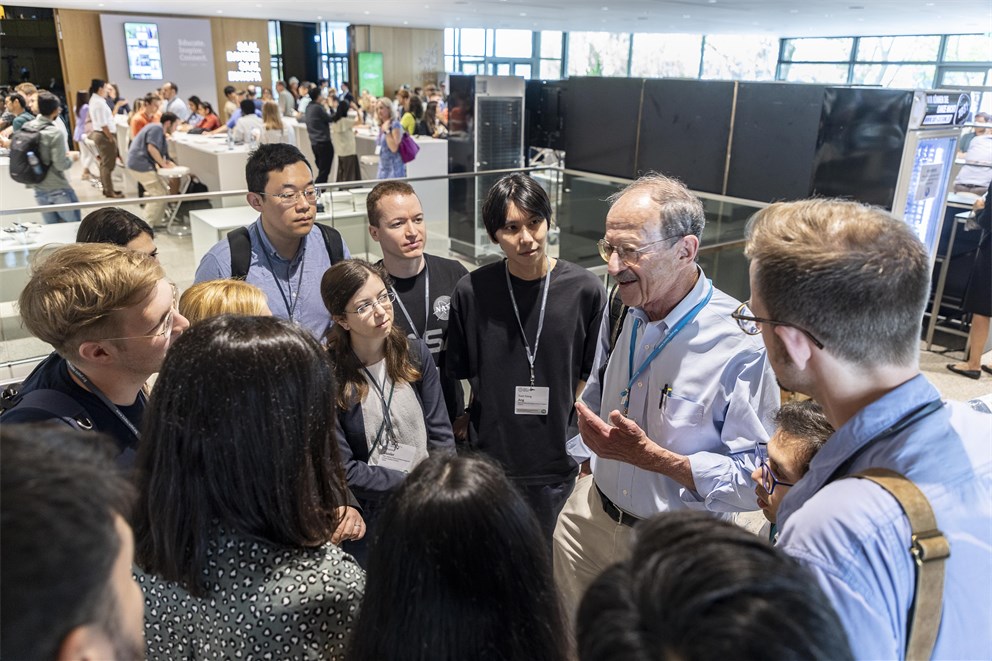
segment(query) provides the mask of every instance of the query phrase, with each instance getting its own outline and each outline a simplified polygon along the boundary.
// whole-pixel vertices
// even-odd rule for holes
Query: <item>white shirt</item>
[[[754,442],[767,440],[773,428],[772,417],[779,405],[780,394],[760,337],[746,335],[730,315],[741,303],[714,287],[711,300],[654,360],[631,387],[628,416],[638,424],[653,442],[689,459],[696,490],[692,491],[667,476],[592,454],[577,435],[568,442],[569,453],[579,462],[589,457],[596,484],[618,507],[642,519],[663,511],[688,508],[724,513],[757,509],[751,478]],[[692,291],[662,320],[651,322],[639,308],[630,308],[606,371],[601,389],[598,374],[608,346],[609,314],[603,314],[599,351],[581,400],[607,422],[612,409],[623,411],[621,392],[628,386],[631,337],[635,318],[641,319],[634,352],[634,371],[677,323],[701,301],[713,285],[701,274]],[[667,385],[672,390],[661,407],[661,392]]]
[[[191,113],[187,105],[182,98],[176,95],[164,105],[163,112],[171,112],[177,116],[181,122],[186,122]]]
[[[89,109],[89,119],[91,122],[92,130],[99,132],[105,127],[109,127],[112,133],[115,131],[115,126],[113,114],[109,106],[103,97],[93,94],[90,98],[88,103]]]

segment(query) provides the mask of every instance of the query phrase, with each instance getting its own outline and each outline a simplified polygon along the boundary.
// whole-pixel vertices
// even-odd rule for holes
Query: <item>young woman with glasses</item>
[[[384,498],[399,486],[411,470],[431,454],[453,452],[454,439],[446,411],[438,373],[426,344],[419,340],[408,340],[404,332],[394,322],[393,293],[388,286],[388,275],[382,267],[355,258],[335,264],[324,275],[321,282],[322,299],[334,322],[327,334],[327,349],[335,368],[338,384],[336,399],[342,431],[338,436],[348,484],[360,502],[368,530],[373,531],[377,513]],[[366,542],[360,539],[345,546],[363,566],[366,558]]]

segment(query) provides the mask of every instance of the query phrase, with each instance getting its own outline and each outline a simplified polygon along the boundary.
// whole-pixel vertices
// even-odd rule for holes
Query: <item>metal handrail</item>
[[[247,189],[187,194],[176,194],[128,198],[108,198],[101,200],[53,205],[45,205],[11,209],[0,209],[0,216],[31,213],[64,211],[133,204],[161,201],[169,202],[178,200],[185,201],[208,200],[246,194],[252,192]],[[396,180],[410,183],[429,181],[476,178],[483,175],[499,175],[523,172],[546,171],[564,171],[560,166],[532,166],[534,167],[515,168],[458,173],[451,173],[444,175],[400,178]],[[341,182],[330,182],[314,186],[320,191],[342,188],[370,188],[383,181],[378,179]]]

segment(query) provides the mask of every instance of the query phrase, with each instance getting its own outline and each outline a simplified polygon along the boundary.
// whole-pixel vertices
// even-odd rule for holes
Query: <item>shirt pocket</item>
[[[686,454],[688,450],[698,450],[696,441],[697,437],[696,430],[702,421],[705,410],[703,405],[690,400],[671,395],[666,398],[660,418],[663,435],[662,446],[675,452]]]

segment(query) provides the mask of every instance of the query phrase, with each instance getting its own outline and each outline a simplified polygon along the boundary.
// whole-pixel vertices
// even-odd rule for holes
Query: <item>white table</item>
[[[0,266],[0,301],[11,301],[17,299],[28,279],[28,268],[33,255],[44,246],[62,245],[74,243],[80,222],[32,226],[27,233],[13,233],[0,230],[0,258],[3,262]]]
[[[416,157],[406,168],[408,177],[441,177],[435,180],[415,182],[411,183],[421,202],[426,220],[430,221],[439,220],[448,223],[448,181],[446,177],[448,173],[448,144],[446,140],[436,139],[418,135],[415,139],[420,149]],[[356,136],[357,156],[374,155],[377,130],[364,130],[360,129]]]
[[[245,178],[245,167],[248,156],[248,145],[234,145],[232,150],[228,148],[226,134],[219,134],[214,136],[181,134],[174,133],[173,149],[177,164],[185,166],[205,184],[210,192],[233,190],[244,190],[247,186]],[[219,205],[225,207],[243,207],[246,203],[244,196],[232,196],[219,199]],[[218,200],[214,198],[213,203],[218,205]]]
[[[315,168],[315,156],[312,149],[305,123],[292,118],[284,118],[284,124],[288,124],[292,127],[292,131],[296,141],[296,145],[304,155],[313,168]],[[336,171],[336,166],[332,170],[332,182]]]
[[[20,208],[36,207],[38,204],[31,189],[24,185],[11,179],[9,171],[10,159],[4,155],[0,160],[0,205],[6,210]],[[16,222],[26,222],[43,223],[42,213],[25,213],[14,216],[0,216],[2,227],[9,227]]]

